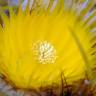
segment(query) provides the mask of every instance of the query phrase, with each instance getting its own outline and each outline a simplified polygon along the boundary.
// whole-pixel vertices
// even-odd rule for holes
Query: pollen
[[[36,60],[37,61],[39,62],[37,63],[44,64],[54,64],[55,63],[57,58],[57,54],[56,50],[52,44],[50,42],[46,41],[40,41],[42,42],[39,41],[33,44],[33,53]]]

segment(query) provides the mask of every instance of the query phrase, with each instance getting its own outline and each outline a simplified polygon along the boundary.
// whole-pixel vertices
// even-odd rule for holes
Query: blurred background
[[[0,7],[5,7],[5,6],[14,6],[17,7],[21,2],[24,9],[26,7],[26,4],[27,4],[28,0],[0,0]],[[76,2],[79,1],[80,2],[88,1],[88,0],[73,0],[76,1]],[[31,5],[34,0],[30,0],[31,3]],[[96,3],[96,0],[93,0],[94,1],[94,4]],[[48,0],[44,0],[44,1],[48,1]],[[90,0],[89,0],[90,1]]]
[[[4,6],[9,4],[10,5],[18,5],[19,2],[28,1],[26,0],[0,0],[0,6]],[[73,0],[76,1],[88,1],[86,0]],[[96,3],[96,0],[94,0],[95,1]],[[31,1],[32,1],[33,0],[31,0]],[[47,0],[45,0],[45,1],[46,1]]]
[[[9,5],[14,6],[16,6],[20,3],[18,2],[23,2],[25,0],[0,0],[0,7],[3,6]]]

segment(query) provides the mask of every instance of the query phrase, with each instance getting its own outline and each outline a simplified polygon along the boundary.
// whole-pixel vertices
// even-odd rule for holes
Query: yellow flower
[[[53,85],[51,84],[55,83],[59,86],[61,79],[61,74],[63,74],[66,79],[68,84],[69,84],[77,80],[84,78],[86,74],[87,71],[90,78],[91,74],[91,69],[96,61],[92,59],[96,57],[96,55],[91,55],[95,49],[94,47],[92,50],[92,44],[93,46],[95,42],[96,41],[92,39],[95,33],[90,31],[92,31],[96,25],[95,21],[90,24],[90,22],[94,16],[95,16],[93,11],[92,10],[93,13],[89,12],[89,9],[92,8],[93,4],[94,4],[92,0],[89,2],[86,1],[84,4],[88,3],[86,6],[86,8],[82,8],[83,5],[78,7],[79,8],[73,6],[75,3],[73,0],[73,5],[72,4],[68,6],[64,1],[65,0],[58,0],[58,1],[55,7],[54,3],[54,0],[50,0],[49,4],[47,8],[45,8],[44,4],[42,7],[42,0],[37,2],[34,1],[34,5],[31,14],[28,7],[23,13],[20,7],[19,10],[17,14],[16,14],[11,10],[13,9],[9,9],[10,13],[10,20],[2,11],[2,18],[4,22],[3,27],[0,28],[0,68],[1,74],[5,77],[8,82],[17,88],[24,88],[28,89],[35,88],[42,86]],[[87,17],[88,12],[89,13],[92,14],[91,15],[92,16]]]

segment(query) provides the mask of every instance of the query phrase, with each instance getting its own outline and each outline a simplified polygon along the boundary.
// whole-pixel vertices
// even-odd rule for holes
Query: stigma
[[[41,64],[54,64],[56,61],[57,57],[57,53],[55,48],[50,42],[46,41],[38,41],[34,43],[33,46],[33,53],[36,61]]]

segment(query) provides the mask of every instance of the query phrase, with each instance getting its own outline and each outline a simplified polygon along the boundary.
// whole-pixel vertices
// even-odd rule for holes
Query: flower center
[[[35,56],[34,56],[37,61],[42,64],[51,64],[55,63],[57,57],[55,48],[54,47],[52,44],[46,41],[40,41],[42,42],[39,41],[34,44],[33,45],[33,52]]]

